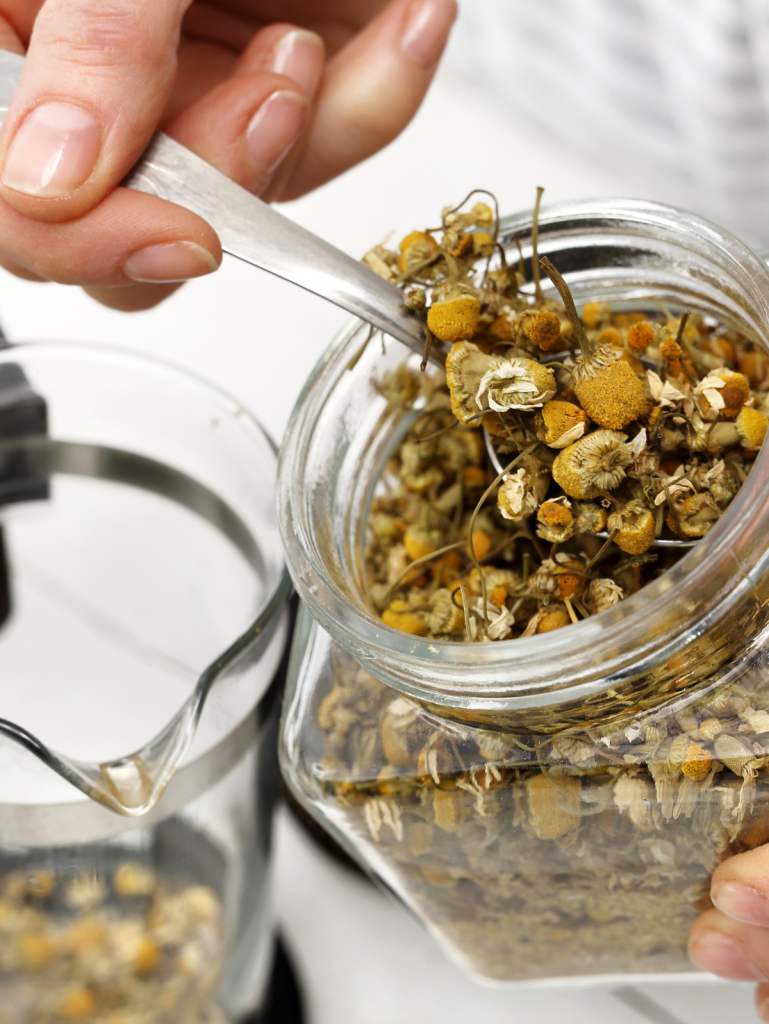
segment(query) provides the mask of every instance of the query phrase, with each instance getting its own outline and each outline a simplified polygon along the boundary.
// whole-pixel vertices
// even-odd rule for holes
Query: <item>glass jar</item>
[[[769,453],[764,448],[729,511],[672,569],[610,610],[555,632],[508,642],[475,644],[424,639],[386,627],[369,607],[364,572],[368,509],[387,460],[419,412],[422,400],[395,408],[382,393],[385,375],[404,363],[415,369],[420,361],[393,341],[365,343],[366,331],[354,324],[331,346],[308,382],[283,445],[278,487],[280,515],[289,567],[306,608],[294,645],[282,731],[282,769],[297,797],[357,860],[414,911],[453,958],[474,975],[503,982],[559,977],[641,974],[675,975],[692,971],[686,955],[687,928],[708,902],[709,876],[722,858],[768,840],[769,690],[764,639],[768,625]],[[746,246],[709,223],[676,209],[638,201],[582,201],[551,207],[540,219],[539,248],[563,273],[578,303],[607,300],[620,310],[691,308],[739,331],[764,348],[769,337],[769,270]],[[504,220],[500,237],[513,262],[519,237],[530,277],[531,227],[529,216]]]
[[[277,724],[287,632],[286,600],[290,585],[282,557],[273,501],[276,460],[274,445],[237,401],[184,372],[125,352],[78,344],[13,345],[0,351],[0,907],[0,1018],[4,1024],[80,1020],[118,1024],[210,1024],[244,1019],[263,1006],[274,948],[269,894],[271,817],[277,785]]]

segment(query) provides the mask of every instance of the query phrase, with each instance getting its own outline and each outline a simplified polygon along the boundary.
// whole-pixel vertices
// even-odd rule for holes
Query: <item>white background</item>
[[[373,888],[328,860],[282,812],[277,823],[276,898],[277,914],[303,976],[311,1024],[464,1024],[469,1021],[497,1024],[540,1020],[571,1024],[611,1021],[615,1024],[716,1024],[754,1020],[750,987],[712,983],[643,986],[643,992],[656,1003],[643,1011],[630,1009],[606,988],[514,991],[482,988],[460,975],[412,918]],[[317,298],[228,258],[216,276],[188,285],[157,310],[129,316],[102,309],[74,288],[21,282],[0,271],[0,321],[10,339],[82,339],[108,342],[163,357],[192,369],[237,395],[279,439],[304,379],[346,315]],[[383,154],[312,195],[283,208],[288,215],[356,257],[394,230],[396,238],[435,219],[442,205],[459,201],[472,187],[495,190],[504,213],[531,206],[536,184],[546,186],[546,201],[590,196],[638,194],[638,188],[575,155],[468,85],[455,70],[462,62],[456,57],[443,67],[422,111],[404,135]]]

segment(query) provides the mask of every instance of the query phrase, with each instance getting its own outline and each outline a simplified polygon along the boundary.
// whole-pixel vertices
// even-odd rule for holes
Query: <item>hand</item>
[[[160,127],[244,187],[268,200],[295,198],[333,178],[388,144],[411,119],[427,90],[457,11],[453,0],[191,0],[0,0],[0,47],[28,55],[23,75],[0,135],[0,265],[23,278],[81,285],[103,303],[122,309],[145,309],[163,299],[183,280],[214,271],[222,260],[219,241],[208,223],[181,207],[118,186]]]
[[[769,846],[762,846],[733,857],[719,866],[712,879],[711,898],[716,908],[703,913],[692,926],[689,939],[690,956],[698,966],[723,978],[739,981],[757,981],[756,1005],[760,1019],[769,1022]]]

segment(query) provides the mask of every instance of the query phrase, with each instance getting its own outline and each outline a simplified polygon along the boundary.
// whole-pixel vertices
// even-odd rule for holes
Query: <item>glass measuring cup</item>
[[[239,1020],[260,1007],[269,971],[272,946],[267,882],[271,812],[275,789],[275,733],[288,589],[273,508],[274,446],[237,401],[172,367],[99,346],[33,343],[0,350],[0,709],[0,1017],[14,1024],[41,1019],[87,1019],[118,1024]]]

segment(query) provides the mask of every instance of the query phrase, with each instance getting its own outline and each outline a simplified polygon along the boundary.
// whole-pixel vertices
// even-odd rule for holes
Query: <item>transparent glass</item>
[[[420,408],[390,408],[378,386],[387,371],[419,363],[394,342],[364,344],[365,331],[354,324],[331,346],[306,386],[283,445],[278,487],[280,516],[290,571],[308,610],[295,643],[282,731],[282,768],[298,798],[366,868],[416,912],[451,955],[470,972],[502,983],[557,977],[689,973],[685,936],[695,915],[707,904],[710,874],[721,858],[769,839],[769,797],[763,760],[769,740],[769,685],[766,668],[769,453],[763,450],[727,514],[673,569],[612,609],[568,628],[525,639],[479,645],[426,640],[385,627],[368,607],[363,569],[367,511],[383,466]],[[761,260],[734,237],[684,211],[639,201],[613,200],[563,204],[544,211],[539,247],[563,273],[578,303],[601,299],[630,310],[662,302],[673,310],[694,309],[738,330],[765,349],[769,333],[769,272]],[[524,215],[503,221],[502,242],[514,260],[517,233],[530,271],[532,225]]]
[[[235,399],[172,367],[102,346],[29,343],[0,349],[0,992],[0,1019],[11,1024],[74,1018],[125,1024],[239,1021],[259,1009],[264,999],[274,943],[268,893],[271,816],[276,790],[277,721],[287,629],[286,600],[290,587],[281,552],[274,506],[275,446]]]

